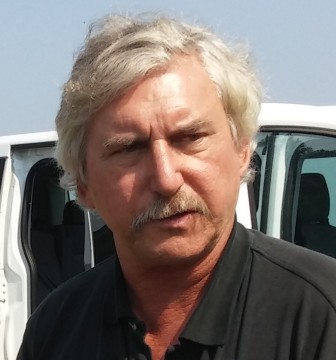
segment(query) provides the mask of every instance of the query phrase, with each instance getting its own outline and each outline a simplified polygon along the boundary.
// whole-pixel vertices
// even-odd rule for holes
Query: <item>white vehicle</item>
[[[58,181],[60,172],[53,159],[56,132],[0,137],[0,359],[15,360],[27,319],[42,299],[56,287],[71,277],[101,261],[114,251],[111,233],[96,215],[84,212],[74,205],[74,194],[61,188]],[[261,128],[257,138],[257,146],[254,158],[256,177],[253,186],[242,186],[237,209],[238,220],[249,227],[253,226],[268,234],[336,257],[336,107],[322,107],[280,104],[264,104],[260,117]]]

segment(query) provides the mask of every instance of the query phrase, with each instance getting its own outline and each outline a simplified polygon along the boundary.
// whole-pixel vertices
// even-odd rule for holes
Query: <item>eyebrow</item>
[[[116,135],[108,139],[102,144],[103,148],[109,148],[115,146],[121,145],[122,146],[127,146],[131,144],[135,141],[135,137],[121,136]]]
[[[201,130],[205,128],[209,128],[211,125],[209,121],[205,119],[204,119],[199,118],[195,119],[186,123],[178,124],[177,127],[173,133],[181,133],[196,132]]]

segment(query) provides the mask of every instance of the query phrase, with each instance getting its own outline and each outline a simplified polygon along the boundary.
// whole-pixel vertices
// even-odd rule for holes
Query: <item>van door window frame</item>
[[[5,163],[7,159],[7,157],[1,157],[0,160],[0,195],[1,197],[2,187],[2,183],[4,171],[5,165]]]

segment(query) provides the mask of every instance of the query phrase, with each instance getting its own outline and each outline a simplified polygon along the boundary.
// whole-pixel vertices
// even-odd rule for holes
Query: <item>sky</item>
[[[129,13],[152,12],[176,16],[181,19],[210,27],[214,32],[226,39],[248,45],[256,62],[256,67],[264,88],[264,102],[281,102],[320,105],[336,105],[336,0],[227,0],[173,0],[167,1],[137,0],[0,0],[0,135],[25,133],[54,130],[54,119],[58,109],[62,86],[71,71],[75,53],[80,47],[91,22],[110,13]]]

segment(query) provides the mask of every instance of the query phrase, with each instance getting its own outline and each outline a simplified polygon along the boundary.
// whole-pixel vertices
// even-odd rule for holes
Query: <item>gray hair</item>
[[[142,17],[133,18],[119,15],[112,15],[92,24],[83,47],[76,58],[69,80],[65,83],[60,107],[56,119],[56,127],[59,139],[56,150],[56,157],[59,164],[64,170],[63,185],[69,188],[74,187],[79,183],[85,183],[86,131],[89,122],[96,112],[109,103],[123,95],[128,89],[153,71],[166,68],[175,54],[187,55],[196,54],[216,87],[230,122],[232,135],[238,147],[244,139],[250,141],[253,151],[253,140],[258,127],[257,119],[260,109],[261,89],[260,84],[251,65],[249,54],[244,50],[231,47],[226,44],[218,37],[207,29],[197,26],[191,26],[167,17],[146,18]]]

